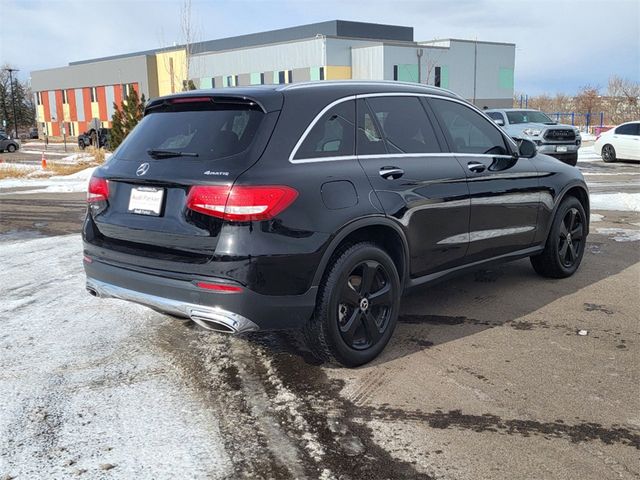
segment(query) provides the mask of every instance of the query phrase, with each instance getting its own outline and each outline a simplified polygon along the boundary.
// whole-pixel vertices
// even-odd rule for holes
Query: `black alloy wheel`
[[[616,161],[616,154],[615,150],[613,146],[609,144],[603,146],[602,151],[602,157],[603,161],[607,163]]]
[[[530,258],[534,271],[543,276],[553,278],[565,278],[574,274],[580,265],[584,253],[588,228],[588,221],[584,207],[578,199],[572,196],[568,196],[559,205],[546,241],[544,250]]]
[[[16,151],[16,149],[15,145],[11,144],[9,146],[8,144],[7,151],[10,153],[12,153]]]
[[[394,299],[392,286],[389,278],[389,274],[381,263],[373,260],[368,260],[356,265],[348,276],[339,295],[337,316],[340,333],[345,343],[355,350],[361,350],[369,348],[378,342],[388,327]]]
[[[581,214],[577,208],[570,208],[565,215],[560,226],[559,233],[559,239],[557,249],[559,260],[565,268],[572,268],[578,258],[578,252],[582,249],[582,245],[584,232],[584,223]]]
[[[352,367],[364,364],[376,358],[389,342],[395,328],[399,311],[402,289],[397,267],[387,252],[378,245],[368,242],[362,242],[347,246],[336,253],[320,285],[315,312],[304,328],[306,344],[315,356],[322,361],[333,361],[345,366]]]

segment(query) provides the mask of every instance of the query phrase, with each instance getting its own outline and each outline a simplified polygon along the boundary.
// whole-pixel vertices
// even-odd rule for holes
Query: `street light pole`
[[[16,69],[10,68],[5,68],[4,70],[9,72],[10,80],[12,103],[14,122],[14,137],[16,138],[18,137],[17,126],[17,120],[15,100],[12,75],[13,72],[17,72],[20,70]]]

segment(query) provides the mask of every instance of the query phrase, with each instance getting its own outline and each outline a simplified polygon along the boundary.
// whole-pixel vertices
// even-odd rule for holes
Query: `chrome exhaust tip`
[[[220,333],[235,334],[239,332],[230,326],[220,322],[214,320],[206,319],[196,316],[192,316],[191,319],[192,321],[207,330],[214,331]]]
[[[94,288],[90,286],[87,285],[86,288],[87,292],[91,295],[99,298],[100,296],[99,292]]]

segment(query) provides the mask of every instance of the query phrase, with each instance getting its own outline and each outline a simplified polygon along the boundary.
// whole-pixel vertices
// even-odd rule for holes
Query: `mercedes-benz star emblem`
[[[145,175],[148,171],[150,166],[150,164],[145,162],[146,163],[143,163],[137,168],[136,173],[137,176],[141,176]]]

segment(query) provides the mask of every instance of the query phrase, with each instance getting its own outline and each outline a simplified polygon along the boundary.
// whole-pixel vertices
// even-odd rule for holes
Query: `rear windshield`
[[[510,111],[506,112],[510,124],[531,123],[537,123],[548,124],[555,123],[545,114],[541,112],[537,111]]]
[[[138,160],[150,158],[148,151],[172,151],[186,154],[173,156],[177,158],[190,158],[196,156],[200,159],[209,160],[222,158],[241,153],[248,149],[256,135],[264,114],[257,105],[241,105],[237,104],[197,106],[197,103],[164,107],[148,113],[122,143],[116,153],[119,159],[140,161]]]

